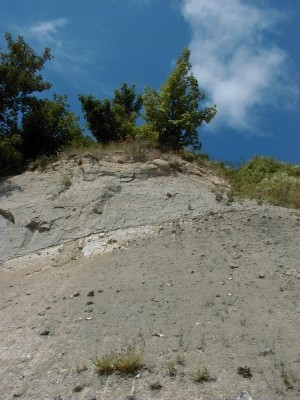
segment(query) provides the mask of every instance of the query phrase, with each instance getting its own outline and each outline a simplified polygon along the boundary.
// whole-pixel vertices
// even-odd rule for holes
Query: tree
[[[133,131],[135,126],[135,122],[139,115],[142,105],[142,97],[137,95],[135,91],[135,85],[129,86],[125,83],[123,83],[120,89],[115,90],[115,95],[113,99],[106,99],[102,101],[90,95],[88,96],[80,95],[79,97],[89,129],[98,142],[106,144],[113,141],[120,141],[125,140],[133,135]]]
[[[19,113],[25,113],[28,109],[30,101],[30,95],[35,92],[41,92],[51,87],[50,82],[45,82],[39,72],[43,69],[44,63],[51,58],[50,50],[46,48],[40,57],[34,51],[24,40],[22,36],[18,36],[17,40],[13,40],[11,34],[7,33],[5,35],[8,52],[0,52],[0,134],[16,134],[18,130]]]
[[[87,124],[89,129],[96,140],[100,143],[106,144],[110,142],[118,139],[116,131],[116,125],[115,116],[113,112],[111,101],[107,99],[103,101],[96,99],[90,95],[86,96],[81,94],[79,97]]]
[[[125,140],[134,136],[134,131],[136,123],[136,119],[139,117],[142,104],[142,96],[136,94],[135,89],[135,85],[129,86],[125,83],[123,83],[120,89],[115,90],[115,95],[112,101],[113,111],[115,116],[117,135],[120,140]]]
[[[142,96],[136,94],[135,89],[135,84],[129,87],[126,83],[123,83],[120,89],[115,90],[115,95],[113,101],[115,107],[118,106],[122,108],[126,114],[132,116],[134,120],[139,116],[142,105]]]
[[[0,176],[5,174],[10,173],[22,167],[23,163],[23,157],[21,151],[21,138],[19,134],[13,134],[9,135],[4,135],[0,136]]]
[[[152,89],[146,89],[143,98],[143,102],[145,110],[145,117],[146,124],[150,125],[153,131],[157,133],[159,146],[163,148],[178,150],[186,146],[191,146],[194,150],[198,150],[202,147],[199,141],[197,129],[203,122],[209,123],[216,113],[216,106],[208,107],[203,110],[199,109],[199,102],[204,100],[205,95],[200,91],[197,80],[191,72],[191,65],[189,60],[190,52],[186,47],[178,59],[175,67],[167,79],[158,92]]]
[[[53,100],[31,98],[29,110],[23,117],[22,122],[23,128],[21,133],[22,141],[22,150],[25,160],[35,159],[38,156],[43,155],[47,156],[53,154],[62,148],[75,143],[79,143],[84,140],[81,129],[79,125],[79,119],[70,110],[67,100],[67,96],[54,95]]]

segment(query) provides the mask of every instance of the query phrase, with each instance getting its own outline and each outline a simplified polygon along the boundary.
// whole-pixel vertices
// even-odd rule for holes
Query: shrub
[[[97,370],[98,374],[110,374],[116,372],[122,373],[131,374],[137,371],[143,367],[143,352],[135,347],[133,346],[127,346],[129,347],[120,351],[115,351],[108,354],[102,356],[93,361],[93,363]]]
[[[290,164],[280,162],[270,157],[255,157],[239,168],[232,181],[233,191],[240,196],[244,196],[261,201],[265,201],[275,205],[299,208],[300,206],[300,167]]]

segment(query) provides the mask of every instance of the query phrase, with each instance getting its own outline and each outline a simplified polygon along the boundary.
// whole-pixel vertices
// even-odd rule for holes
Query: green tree
[[[114,106],[118,106],[122,108],[126,114],[131,116],[134,120],[139,116],[142,105],[142,96],[136,94],[135,89],[135,85],[128,86],[127,83],[123,83],[120,89],[115,90],[115,95],[113,101]]]
[[[11,34],[7,33],[5,35],[7,50],[9,51],[0,53],[0,135],[18,133],[18,129],[19,113],[25,113],[28,109],[30,101],[30,95],[35,92],[41,92],[51,87],[50,83],[43,80],[42,76],[39,72],[43,69],[45,62],[51,58],[50,51],[47,47],[40,57],[34,51],[24,40],[22,36],[18,36],[17,40],[13,40]]]
[[[17,170],[22,167],[23,163],[23,158],[21,150],[21,136],[18,134],[12,134],[8,135],[4,135],[0,136],[0,176],[13,172]]]
[[[107,99],[103,101],[96,99],[90,95],[86,96],[81,94],[79,97],[87,124],[88,127],[95,139],[100,143],[106,144],[112,141],[116,141],[118,139],[116,129],[116,122],[111,101]]]
[[[139,116],[142,105],[142,97],[137,95],[135,91],[135,85],[129,86],[125,83],[123,83],[120,89],[115,90],[114,97],[113,99],[106,99],[102,101],[91,96],[80,95],[79,97],[87,124],[89,129],[98,142],[106,144],[113,141],[120,141],[125,140],[133,135],[136,120]]]
[[[135,85],[129,86],[125,83],[123,83],[120,89],[115,90],[115,95],[112,101],[113,108],[113,112],[115,117],[116,125],[116,133],[120,141],[121,140],[125,140],[134,136],[134,132],[136,124],[136,120],[139,116],[142,105],[142,96],[136,94]]]
[[[216,106],[207,107],[203,110],[199,109],[199,103],[204,100],[205,95],[200,91],[197,80],[191,72],[190,55],[190,51],[186,47],[178,59],[175,67],[167,79],[158,92],[150,88],[146,88],[143,98],[146,125],[150,126],[155,133],[157,133],[159,146],[163,148],[178,150],[186,146],[190,146],[195,150],[200,150],[201,146],[199,141],[197,129],[203,122],[209,123],[216,113]]]
[[[83,134],[79,125],[79,119],[70,111],[70,107],[67,103],[67,96],[54,95],[53,100],[31,98],[29,111],[23,117],[22,122],[23,128],[21,133],[22,139],[22,150],[25,160],[35,159],[39,155],[50,155],[67,146],[84,142]]]

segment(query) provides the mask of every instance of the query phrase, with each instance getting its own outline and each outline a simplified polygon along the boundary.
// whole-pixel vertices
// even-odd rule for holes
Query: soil
[[[299,265],[300,245],[300,215],[298,211],[254,203],[216,210],[215,205],[198,215],[183,217],[175,214],[173,219],[161,223],[153,234],[136,236],[124,246],[112,248],[110,252],[85,256],[81,253],[63,263],[29,263],[17,268],[0,268],[0,383],[0,399],[45,400],[123,400],[127,399],[192,400],[233,400],[245,389],[253,400],[295,400],[300,398],[300,269]],[[129,348],[133,346],[143,352],[143,367],[134,374],[98,374],[93,361],[111,352]],[[196,383],[193,378],[198,370],[208,371],[208,381]]]

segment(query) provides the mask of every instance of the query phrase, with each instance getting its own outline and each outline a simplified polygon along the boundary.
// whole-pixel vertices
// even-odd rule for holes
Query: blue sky
[[[199,130],[200,140],[203,144],[202,150],[213,158],[237,162],[247,160],[256,154],[273,156],[281,160],[300,163],[300,100],[299,96],[300,78],[300,0],[113,0],[2,0],[0,19],[0,46],[5,48],[4,33],[9,31],[13,36],[20,35],[39,53],[45,47],[49,47],[54,58],[45,66],[43,76],[53,84],[51,92],[67,94],[72,110],[77,114],[81,113],[78,94],[90,94],[102,99],[110,97],[123,82],[136,83],[139,93],[147,86],[158,89],[164,82],[185,45],[190,48],[193,71],[206,95],[206,105],[217,104],[218,115],[209,125],[204,124]]]

